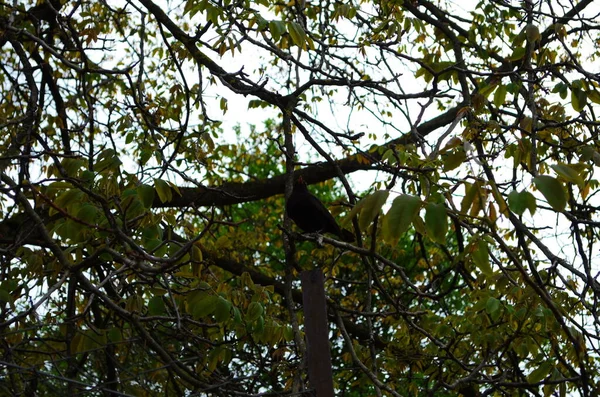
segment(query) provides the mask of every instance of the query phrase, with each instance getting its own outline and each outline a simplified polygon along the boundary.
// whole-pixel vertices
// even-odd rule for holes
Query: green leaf
[[[233,310],[233,319],[235,324],[241,324],[242,322],[242,318],[240,310],[236,307],[233,307],[232,312]]]
[[[532,216],[535,212],[537,207],[536,202],[535,196],[529,192],[525,191],[518,192],[515,190],[508,195],[508,200],[509,208],[520,217],[528,208]]]
[[[157,193],[162,203],[169,202],[172,198],[172,192],[170,187],[168,183],[165,181],[158,179],[154,179],[155,187]]]
[[[77,176],[78,171],[85,165],[85,161],[83,159],[69,158],[65,158],[61,160],[61,164],[62,166],[65,170],[68,176],[74,177]]]
[[[192,261],[197,262],[202,262],[203,258],[203,256],[201,248],[199,244],[195,243],[196,244],[193,244],[190,251],[191,253],[191,257]]]
[[[226,98],[222,97],[221,96],[220,103],[220,108],[223,112],[224,115],[227,112],[228,108],[228,101]]]
[[[118,169],[121,164],[121,162],[113,149],[105,149],[95,158],[96,162],[94,166],[94,171],[98,173],[110,169],[114,170],[118,170]]]
[[[466,182],[464,183],[465,187],[465,195],[461,203],[461,213],[467,213],[469,209],[472,205],[474,201],[477,194],[481,194],[480,189],[481,185],[478,181],[476,183],[470,184]]]
[[[529,383],[537,383],[541,381],[547,377],[555,366],[555,363],[550,361],[544,361],[539,367],[534,370],[528,375],[527,379]]]
[[[251,322],[259,318],[264,313],[264,309],[262,305],[258,302],[251,302],[249,305],[247,313],[247,319],[250,323]]]
[[[294,335],[293,328],[289,325],[285,325],[283,331],[283,336],[285,341],[291,341],[294,339]]]
[[[219,363],[222,351],[222,347],[217,347],[215,348],[209,352],[208,357],[208,369],[209,371],[213,371],[215,370],[218,363]]]
[[[260,334],[259,335],[263,333],[265,329],[265,322],[263,317],[261,316],[259,316],[256,320],[256,322],[253,330],[256,334]]]
[[[76,218],[80,220],[89,224],[95,224],[95,221],[98,214],[99,213],[96,207],[89,203],[84,203],[77,213]]]
[[[600,104],[600,92],[594,89],[590,89],[592,90],[587,91],[587,97],[593,102],[597,104]]]
[[[222,12],[222,8],[209,5],[208,5],[206,9],[207,20],[211,21],[213,24],[218,25],[219,21],[219,17],[221,16]]]
[[[480,94],[485,98],[486,98],[495,90],[497,86],[494,82],[494,84],[488,84],[483,86],[479,88],[479,94]]]
[[[2,288],[0,288],[0,302],[12,303],[14,299],[13,298],[9,291],[6,290]]]
[[[359,224],[361,230],[366,230],[370,224],[379,213],[382,207],[385,203],[389,195],[389,191],[385,190],[379,190],[366,197],[362,200],[362,204],[360,209]]]
[[[108,330],[107,335],[108,341],[112,342],[113,343],[120,343],[123,339],[122,331],[123,330],[118,327],[113,327]]]
[[[523,47],[518,47],[514,49],[513,52],[508,58],[509,61],[516,61],[521,59],[525,56],[526,52],[526,49]]]
[[[565,99],[567,97],[568,93],[568,85],[562,82],[560,82],[556,84],[552,91],[554,93],[559,93],[560,97],[563,99]]]
[[[586,92],[578,88],[571,87],[571,97],[572,105],[573,109],[577,112],[581,112],[587,103],[587,96]]]
[[[558,163],[560,164],[551,165],[551,167],[556,173],[569,182],[577,184],[578,187],[583,188],[585,184],[584,180],[578,172],[572,167],[568,165],[563,163]]]
[[[525,29],[527,41],[530,43],[533,43],[539,41],[541,36],[540,35],[539,27],[533,24],[528,24]]]
[[[231,302],[220,296],[219,295],[216,305],[214,314],[215,316],[215,321],[219,322],[219,323],[229,319],[232,305]]]
[[[496,107],[498,107],[502,106],[505,102],[507,91],[507,86],[505,85],[500,85],[495,92],[493,102]]]
[[[458,167],[463,164],[466,159],[466,154],[463,147],[458,147],[450,152],[446,153],[442,156],[443,165],[443,169],[445,172],[450,171]]]
[[[488,314],[492,314],[497,312],[501,307],[501,303],[498,299],[493,297],[489,297],[486,303],[486,311]]]
[[[160,315],[165,313],[166,311],[164,302],[162,296],[153,296],[149,299],[148,304],[148,310],[149,314],[153,316],[156,315]]]
[[[205,317],[213,313],[216,309],[216,304],[219,298],[218,296],[212,295],[203,295],[202,298],[192,305],[191,309],[192,315],[195,319],[200,319]]]
[[[580,162],[588,162],[592,159],[595,152],[596,152],[594,147],[589,145],[587,145],[581,148],[581,154],[579,158]]]
[[[594,146],[586,145],[588,146],[584,146],[581,150],[581,154],[579,158],[580,161],[583,162],[587,163],[591,160],[596,166],[600,166],[600,154],[596,151]]]
[[[141,185],[137,187],[137,192],[138,196],[142,202],[143,206],[147,209],[151,208],[154,201],[155,191],[155,190],[152,186],[144,184]]]
[[[307,49],[306,42],[306,34],[304,30],[301,25],[296,22],[291,21],[287,23],[287,27],[290,35],[294,44],[301,48],[305,50]]]
[[[476,243],[472,245],[471,254],[472,259],[475,265],[481,270],[483,274],[489,277],[493,275],[493,271],[490,264],[488,247],[487,242],[480,238]]]
[[[69,189],[60,194],[54,201],[55,206],[65,209],[68,211],[73,213],[72,209],[79,209],[84,199],[85,195],[81,190],[75,189]],[[53,214],[51,211],[51,215]]]
[[[286,27],[283,21],[278,21],[274,20],[269,22],[269,30],[274,41],[278,42],[283,34],[287,32]]]
[[[400,237],[403,233],[407,231],[414,218],[420,209],[421,203],[420,199],[417,197],[403,194],[399,196],[393,201],[390,209],[384,217],[382,230],[384,239],[392,245],[396,245]]]
[[[426,206],[425,223],[428,236],[434,241],[440,244],[446,244],[446,235],[448,228],[448,217],[446,208],[443,203],[436,204],[431,202]]]
[[[540,175],[533,180],[537,188],[542,194],[548,202],[553,209],[557,211],[563,211],[566,205],[567,197],[564,188],[560,182],[555,178],[545,175]]]
[[[89,230],[86,226],[84,231],[84,226],[68,218],[61,226],[56,229],[56,233],[63,238],[72,240],[75,242],[80,242],[85,240],[84,232]]]

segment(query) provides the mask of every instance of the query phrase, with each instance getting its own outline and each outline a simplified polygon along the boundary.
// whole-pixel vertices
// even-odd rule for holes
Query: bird
[[[287,202],[286,208],[288,215],[303,232],[310,233],[314,232],[329,233],[336,235],[342,240],[346,242],[352,242],[356,239],[350,231],[341,228],[328,210],[318,198],[310,193],[305,182],[301,176],[295,181],[292,193]]]

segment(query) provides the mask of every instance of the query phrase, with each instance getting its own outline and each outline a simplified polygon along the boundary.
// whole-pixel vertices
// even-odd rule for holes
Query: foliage
[[[476,3],[413,1],[290,2],[213,0],[105,2],[53,1],[4,2],[0,8],[0,212],[0,351],[0,390],[7,395],[243,395],[309,395],[298,272],[320,265],[325,270],[335,388],[340,396],[596,395],[600,392],[597,247],[599,219],[596,172],[600,163],[598,130],[599,78],[593,65],[598,56],[598,23],[594,1],[483,1]],[[284,193],[289,194],[296,169],[344,226],[353,229],[358,241],[350,245],[325,237],[321,247],[309,236],[298,236],[284,213]],[[231,118],[244,122],[237,128],[227,123]]]

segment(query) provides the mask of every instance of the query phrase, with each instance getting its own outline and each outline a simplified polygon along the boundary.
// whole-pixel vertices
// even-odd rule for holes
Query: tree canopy
[[[600,221],[597,172],[600,165],[598,56],[600,48],[600,9],[592,0],[384,1],[269,0],[2,1],[0,21],[0,391],[5,395],[260,396],[309,395],[300,272],[318,267],[324,271],[334,387],[339,396],[594,396],[600,394],[600,298],[598,241]],[[285,213],[285,201],[299,175],[355,239],[352,243],[300,234]]]

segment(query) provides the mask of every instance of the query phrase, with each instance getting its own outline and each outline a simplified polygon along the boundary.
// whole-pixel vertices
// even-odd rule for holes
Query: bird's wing
[[[340,228],[334,218],[329,211],[325,206],[318,198],[311,194],[310,195],[310,202],[312,207],[314,208],[315,216],[318,216],[322,223],[322,232],[329,232],[335,234],[340,235]]]

